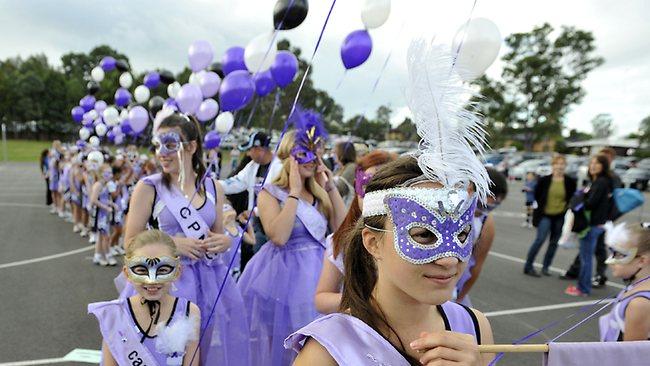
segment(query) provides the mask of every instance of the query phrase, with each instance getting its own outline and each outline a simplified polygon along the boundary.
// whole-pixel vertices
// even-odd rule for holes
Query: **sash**
[[[204,239],[206,234],[210,228],[197,210],[181,193],[175,186],[171,190],[163,185],[159,175],[153,176],[145,178],[155,185],[156,191],[160,199],[178,222],[186,237],[198,239]]]
[[[303,224],[308,233],[325,248],[325,239],[328,227],[327,221],[321,212],[313,205],[308,204],[302,200],[298,200],[298,204],[296,212],[296,216]],[[272,184],[268,184],[263,188],[282,203],[284,203],[288,197],[288,192]]]
[[[308,338],[313,338],[326,348],[329,353],[339,365],[375,366],[379,365],[392,366],[408,366],[409,364],[405,358],[384,338],[362,321],[352,316],[340,313],[333,313],[318,319],[289,336],[284,342],[284,347],[299,352]]]
[[[144,344],[140,343],[140,337],[131,324],[131,319],[125,308],[125,299],[112,300],[114,301],[92,303],[88,305],[88,313],[96,316],[98,320],[101,333],[113,357],[120,366],[125,365],[154,366],[159,364]]]

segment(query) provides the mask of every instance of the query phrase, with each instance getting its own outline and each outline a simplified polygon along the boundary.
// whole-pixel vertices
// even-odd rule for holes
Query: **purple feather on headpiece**
[[[325,128],[321,114],[318,113],[312,110],[302,108],[301,106],[297,106],[289,121],[294,127],[296,131],[296,144],[301,145],[314,153],[319,145],[324,143],[328,136],[327,132]]]

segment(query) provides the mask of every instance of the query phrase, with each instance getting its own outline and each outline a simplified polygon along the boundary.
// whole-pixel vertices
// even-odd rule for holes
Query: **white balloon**
[[[98,137],[96,136],[91,136],[89,140],[90,145],[94,147],[99,147],[100,141]]]
[[[125,72],[121,74],[119,78],[119,83],[123,88],[127,88],[127,89],[131,87],[133,83],[133,79],[132,75],[128,72]]]
[[[90,162],[95,163],[98,165],[99,165],[103,164],[104,160],[103,154],[99,151],[94,150],[96,151],[91,151],[88,155],[87,160]]]
[[[92,110],[88,112],[87,111],[88,118],[92,120],[93,120],[97,119],[98,115],[97,111],[96,110]]]
[[[91,70],[91,77],[94,81],[99,82],[100,82],[104,79],[105,75],[105,73],[103,69],[99,66],[97,66]]]
[[[88,128],[84,127],[82,127],[79,131],[79,137],[83,140],[85,141],[86,140],[90,137],[90,131]]]
[[[119,117],[119,121],[122,121],[128,118],[128,110],[126,109],[124,109],[120,112]]]
[[[146,86],[142,85],[139,86],[134,89],[134,97],[137,103],[143,103],[150,99],[150,91]]]
[[[223,112],[217,116],[215,124],[215,129],[221,134],[226,134],[232,129],[234,122],[234,115],[230,112]]]
[[[105,123],[109,126],[116,126],[119,121],[119,113],[118,111],[115,107],[111,106],[105,109],[103,113],[103,118]]]
[[[264,33],[257,36],[250,41],[245,48],[244,59],[246,66],[251,73],[261,72],[269,69],[275,60],[277,52],[277,44],[274,38],[274,33]]]
[[[491,20],[484,18],[476,18],[471,20],[469,24],[461,26],[455,35],[452,47],[452,55],[458,53],[457,58],[457,69],[461,77],[466,81],[470,81],[479,77],[484,74],[488,67],[494,62],[498,55],[501,45],[502,40],[500,32],[497,26]]]
[[[95,131],[98,136],[103,137],[107,132],[107,127],[105,124],[101,123],[96,126],[95,127]]]
[[[367,29],[371,29],[379,27],[385,23],[388,18],[390,14],[391,6],[391,0],[365,0],[362,8],[361,15],[362,21]]]
[[[176,97],[180,91],[181,87],[181,84],[178,82],[172,82],[174,83],[168,85],[167,89],[167,93],[170,98],[176,98]]]
[[[190,84],[194,84],[198,86],[200,86],[199,79],[200,81],[200,77],[199,77],[202,72],[206,72],[203,70],[202,71],[196,72],[191,73],[189,77],[189,82]]]

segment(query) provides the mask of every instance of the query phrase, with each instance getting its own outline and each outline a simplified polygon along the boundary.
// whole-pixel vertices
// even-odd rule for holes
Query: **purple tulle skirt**
[[[324,248],[318,241],[289,241],[286,245],[281,247],[268,242],[253,257],[247,265],[238,282],[248,312],[251,332],[251,360],[253,365],[283,366],[291,365],[296,354],[292,351],[285,349],[283,345],[284,339],[297,330],[308,324],[321,315],[316,310],[313,301],[322,266]]]
[[[250,339],[248,323],[242,297],[233,278],[227,272],[227,266],[218,255],[214,262],[182,260],[182,270],[180,278],[172,284],[171,295],[185,298],[198,305],[201,312],[201,323],[202,337],[200,343],[201,365],[251,365],[249,357],[250,353]],[[135,290],[130,283],[126,282],[123,273],[115,281],[116,286],[120,292],[120,298],[135,295]],[[224,278],[226,279],[220,298],[210,320],[212,308]]]

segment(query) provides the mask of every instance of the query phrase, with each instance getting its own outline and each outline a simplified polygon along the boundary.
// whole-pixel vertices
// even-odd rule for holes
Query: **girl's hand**
[[[205,251],[209,253],[222,253],[226,251],[230,248],[231,244],[230,237],[225,234],[220,234],[209,231],[206,238],[201,241],[201,243]]]
[[[304,188],[303,180],[300,174],[300,168],[298,163],[292,155],[290,158],[289,184],[290,195],[300,197],[301,194]]]
[[[174,241],[180,253],[180,254],[193,260],[198,260],[204,256],[205,252],[200,240],[192,238],[187,238],[175,237]]]
[[[328,192],[335,188],[336,188],[334,184],[333,174],[331,170],[327,168],[327,167],[319,157],[319,164],[316,171],[316,179],[318,184],[324,189]]]
[[[422,365],[427,365],[431,366],[441,364],[452,364],[460,366],[479,366],[481,358],[475,338],[471,335],[447,331],[430,333],[424,332],[420,333],[420,338],[410,343],[411,348],[422,354],[419,360]]]

